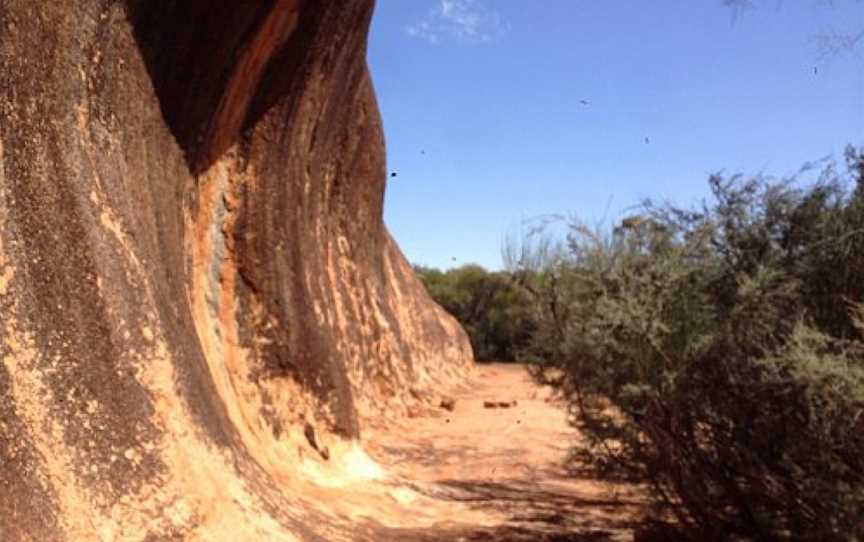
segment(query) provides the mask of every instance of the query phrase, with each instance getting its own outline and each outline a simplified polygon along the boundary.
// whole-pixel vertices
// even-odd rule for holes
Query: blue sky
[[[474,261],[489,268],[501,267],[500,247],[507,232],[518,233],[522,221],[554,213],[574,213],[591,223],[614,218],[642,197],[670,198],[681,204],[695,203],[705,196],[707,174],[720,171],[782,175],[794,172],[802,163],[832,154],[839,158],[846,144],[864,145],[864,42],[855,51],[820,57],[820,36],[864,31],[864,0],[753,0],[753,9],[738,10],[723,6],[723,0],[543,0],[378,0],[370,38],[369,61],[385,126],[390,177],[385,202],[385,221],[411,262],[445,268]]]

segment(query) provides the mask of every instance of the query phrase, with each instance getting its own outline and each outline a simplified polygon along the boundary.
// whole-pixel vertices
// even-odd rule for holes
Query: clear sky
[[[707,174],[720,171],[782,175],[794,172],[802,163],[832,154],[839,159],[846,144],[864,145],[864,38],[856,50],[820,57],[820,36],[864,32],[864,0],[754,0],[752,9],[734,10],[715,0],[378,0],[370,37],[369,60],[385,127],[389,169],[398,175],[389,179],[384,218],[411,262],[445,268],[473,262],[498,269],[502,241],[507,232],[518,232],[523,220],[554,213],[575,213],[591,223],[616,216],[643,197],[670,198],[681,204],[697,203],[706,193]]]

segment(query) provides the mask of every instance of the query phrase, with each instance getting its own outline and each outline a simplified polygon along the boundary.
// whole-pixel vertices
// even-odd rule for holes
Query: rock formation
[[[298,506],[293,487],[309,429],[334,458],[355,452],[364,419],[402,413],[410,393],[457,380],[470,369],[471,351],[462,329],[428,298],[381,221],[385,173],[382,129],[365,60],[366,36],[374,1],[272,0],[259,2],[63,0],[0,0],[0,540],[278,540],[331,538],[324,523]]]

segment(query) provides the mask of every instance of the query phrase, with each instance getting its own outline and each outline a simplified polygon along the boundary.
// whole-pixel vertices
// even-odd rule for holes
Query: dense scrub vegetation
[[[533,298],[535,332],[522,356],[535,362],[535,375],[558,388],[570,405],[574,421],[588,438],[577,452],[600,470],[650,482],[658,508],[676,515],[682,530],[695,540],[863,540],[864,536],[864,315],[861,302],[864,285],[864,155],[848,150],[848,175],[829,165],[815,184],[801,189],[795,182],[715,176],[709,180],[713,200],[697,210],[647,202],[611,232],[594,231],[574,221],[564,245],[528,248],[515,266],[517,278]]]
[[[864,540],[864,220],[864,155],[850,148],[845,172],[829,164],[814,183],[717,175],[709,178],[712,199],[694,210],[649,201],[611,230],[591,229],[573,219],[565,242],[527,240],[519,250],[509,247],[509,273],[489,273],[473,265],[448,272],[418,269],[431,294],[466,326],[479,358],[529,360],[537,379],[554,386],[568,402],[573,421],[587,438],[573,453],[603,473],[647,482],[659,513],[674,515],[683,534],[694,540]]]
[[[534,329],[531,319],[531,304],[527,292],[514,283],[509,273],[488,271],[479,265],[470,264],[446,271],[415,265],[415,271],[432,297],[461,323],[469,335],[476,359],[480,361],[514,361],[518,351],[526,347]]]

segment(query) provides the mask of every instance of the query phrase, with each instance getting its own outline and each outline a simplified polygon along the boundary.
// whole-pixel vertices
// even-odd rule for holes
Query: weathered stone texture
[[[400,413],[409,390],[457,379],[470,368],[471,351],[462,329],[428,298],[381,221],[385,183],[383,134],[364,57],[372,1],[274,0],[269,2],[0,0],[0,540],[286,539],[315,537],[315,519],[298,512],[291,490],[280,483],[295,470],[282,451],[310,423],[321,433],[355,440],[366,417]]]

